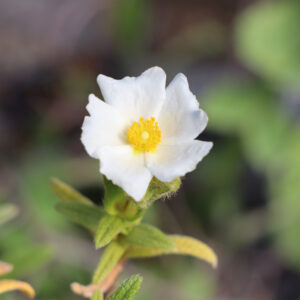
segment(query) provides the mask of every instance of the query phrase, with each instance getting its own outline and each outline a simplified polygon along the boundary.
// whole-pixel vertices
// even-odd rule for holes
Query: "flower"
[[[105,103],[92,94],[89,97],[89,103],[86,108],[91,116],[86,116],[83,123],[81,140],[89,155],[100,160],[100,172],[115,184],[119,186],[136,201],[140,201],[145,194],[153,176],[163,182],[169,182],[195,169],[197,164],[206,156],[212,147],[212,142],[199,141],[194,139],[206,128],[208,118],[205,112],[199,108],[199,104],[196,98],[190,91],[187,79],[184,74],[178,74],[166,88],[166,74],[160,67],[152,67],[137,77],[126,77],[120,80],[116,80],[100,74],[97,78]]]

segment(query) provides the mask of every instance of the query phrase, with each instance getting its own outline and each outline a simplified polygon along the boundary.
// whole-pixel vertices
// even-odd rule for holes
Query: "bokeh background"
[[[172,199],[157,202],[145,218],[168,233],[183,233],[203,240],[216,250],[220,261],[217,269],[213,270],[203,262],[184,257],[167,257],[129,262],[122,278],[138,272],[144,276],[144,282],[136,300],[170,299],[175,300],[288,300],[300,300],[300,1],[193,0],[0,0],[0,260],[16,265],[11,276],[30,281],[37,291],[39,300],[81,299],[70,292],[69,283],[75,281],[88,283],[101,253],[95,250],[89,234],[66,220],[53,209],[57,200],[49,187],[49,178],[55,176],[74,186],[99,204],[103,193],[97,161],[87,156],[80,142],[80,130],[89,93],[100,94],[95,77],[100,73],[117,78],[129,75],[134,77],[152,65],[159,65],[166,70],[169,82],[178,71],[188,76],[192,90],[209,116],[209,126],[199,138],[214,142],[214,148],[193,173],[187,175],[179,193]],[[0,297],[5,300],[24,299],[13,292]]]

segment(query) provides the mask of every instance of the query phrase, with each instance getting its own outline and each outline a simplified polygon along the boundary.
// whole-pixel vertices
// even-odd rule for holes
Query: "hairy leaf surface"
[[[126,258],[137,258],[152,257],[169,254],[186,255],[193,256],[197,258],[202,259],[211,264],[214,268],[217,266],[217,257],[213,250],[208,246],[204,243],[196,239],[189,237],[177,235],[168,235],[172,239],[176,246],[176,248],[172,250],[166,250],[154,248],[138,246],[131,246],[128,250],[125,255]]]

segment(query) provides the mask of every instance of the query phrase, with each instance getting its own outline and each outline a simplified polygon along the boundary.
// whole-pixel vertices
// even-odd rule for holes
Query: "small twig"
[[[71,284],[71,289],[74,293],[85,297],[88,298],[92,297],[92,296],[95,291],[95,290],[100,289],[103,294],[108,292],[110,295],[113,290],[115,290],[113,288],[117,280],[124,268],[125,260],[126,259],[121,259],[110,272],[109,274],[101,283],[97,284],[92,284],[85,286],[75,282]]]

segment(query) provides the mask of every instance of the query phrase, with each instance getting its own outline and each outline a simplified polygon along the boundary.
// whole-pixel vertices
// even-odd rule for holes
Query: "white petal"
[[[157,149],[157,153],[146,153],[146,163],[148,168],[153,176],[164,182],[168,182],[174,180],[175,178],[183,176],[187,173],[195,169],[197,164],[208,154],[213,145],[211,142],[207,142],[195,140],[188,143],[169,145],[160,145]]]
[[[165,90],[166,74],[160,67],[154,67],[147,70],[138,77],[126,77],[120,80],[116,80],[103,75],[98,76],[97,80],[104,98],[107,103],[115,107],[129,122],[138,121],[141,116],[148,120],[152,116],[156,117],[161,108],[163,102],[165,98]]]
[[[207,124],[208,118],[205,112],[199,108],[199,104],[195,96],[190,91],[187,79],[184,74],[178,74],[168,86],[166,92],[166,99],[159,114],[158,121],[159,126],[162,132],[162,143],[166,144],[170,144],[189,141],[195,138],[203,131]]]
[[[124,131],[125,123],[117,110],[107,104],[99,99],[94,95],[89,95],[89,104],[87,105],[87,109],[90,115],[85,117],[82,127],[82,131],[81,140],[87,151],[89,155],[98,159],[97,152],[102,146],[109,145],[121,145],[126,143],[126,137]]]
[[[100,164],[100,172],[103,174],[115,184],[119,186],[129,195],[136,201],[140,201],[145,194],[152,177],[151,173],[149,171],[145,166],[144,162],[145,158],[143,154],[134,154],[131,146],[115,146],[111,147],[105,147],[101,148],[99,152]]]

